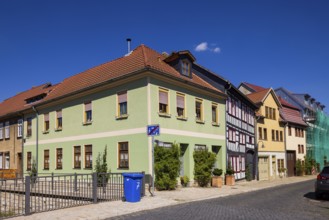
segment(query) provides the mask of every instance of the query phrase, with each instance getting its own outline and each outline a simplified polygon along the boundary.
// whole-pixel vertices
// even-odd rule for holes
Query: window
[[[195,148],[193,148],[197,151],[201,151],[202,150],[206,151],[207,149],[206,145],[195,145]]]
[[[18,137],[22,137],[23,122],[22,118],[21,120],[20,118],[17,123],[18,124],[17,131],[17,135]]]
[[[212,121],[214,124],[218,124],[219,123],[218,120],[218,105],[214,103],[212,105]]]
[[[32,118],[27,118],[27,135],[28,137],[32,136]]]
[[[301,145],[301,151],[303,155],[304,153],[304,145]]]
[[[27,152],[27,170],[30,171],[32,167],[32,153],[31,152]]]
[[[181,118],[184,118],[185,116],[185,95],[179,93],[178,92],[176,96],[177,112],[177,116]]]
[[[3,169],[3,152],[0,152],[0,169]]]
[[[127,107],[127,91],[123,91],[125,92],[121,92],[117,94],[118,100],[118,115],[119,117],[126,116],[128,114]]]
[[[92,145],[86,145],[85,148],[85,168],[90,169],[92,168]]]
[[[159,113],[168,114],[169,114],[169,110],[168,105],[169,101],[168,100],[168,90],[160,89],[159,92]]]
[[[291,136],[292,135],[291,126],[288,126],[288,135]]]
[[[56,130],[62,130],[62,125],[63,127],[62,122],[63,122],[62,119],[62,110],[57,110],[56,113]]]
[[[262,138],[263,140],[262,129],[261,127],[260,127],[258,129],[258,133],[260,141]]]
[[[9,139],[10,137],[10,125],[9,127],[10,124],[8,120],[6,123],[5,121],[5,139]]]
[[[272,129],[272,141],[275,141],[275,130]]]
[[[265,106],[265,117],[269,119],[276,120],[276,112],[275,108],[270,108],[272,107]]]
[[[203,104],[202,100],[198,99],[196,99],[195,106],[196,116],[196,120],[199,121],[203,121],[203,108],[202,104]]]
[[[84,104],[84,123],[86,124],[90,124],[92,121],[92,102],[90,101],[85,103]]]
[[[45,113],[47,114],[44,114],[44,131],[46,131],[44,132],[49,131],[49,113]]]
[[[3,138],[3,123],[0,123],[0,140],[4,139]]]
[[[276,130],[276,141],[279,141],[279,132],[280,131]]]
[[[186,76],[190,76],[190,66],[189,62],[185,61],[182,61],[182,74]]]
[[[5,154],[5,164],[4,168],[6,169],[10,169],[10,154],[11,153],[7,152]]]
[[[276,160],[278,161],[278,171],[279,171],[284,168],[284,159],[280,159]]]
[[[267,129],[265,127],[263,131],[264,131],[264,140],[267,140]]]
[[[74,168],[79,169],[81,168],[81,146],[74,146]]]
[[[280,141],[283,142],[283,133],[284,132],[280,131]]]
[[[62,161],[63,155],[62,148],[57,148],[56,151],[56,169],[62,169]]]
[[[119,145],[119,168],[129,168],[129,161],[128,146],[128,142],[120,142]]]
[[[44,150],[44,168],[45,170],[49,170],[49,150]]]

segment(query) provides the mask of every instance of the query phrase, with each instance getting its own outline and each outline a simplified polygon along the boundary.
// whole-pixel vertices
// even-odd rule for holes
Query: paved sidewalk
[[[276,186],[311,180],[315,180],[316,176],[312,175],[313,176],[296,177],[292,177],[279,179],[268,181],[237,182],[235,186],[227,186],[225,185],[221,188],[203,188],[195,187],[181,188],[174,191],[156,191],[154,198],[148,193],[139,203],[131,203],[119,201],[94,204],[46,212],[13,218],[19,220],[42,220],[46,219],[49,220],[56,219],[79,220],[83,220],[87,219],[93,220],[104,219],[127,214],[144,210],[148,210],[156,208],[188,202],[209,199],[244,193]]]

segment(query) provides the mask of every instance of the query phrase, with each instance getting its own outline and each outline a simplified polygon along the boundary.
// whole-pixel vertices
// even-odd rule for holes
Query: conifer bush
[[[176,188],[177,184],[177,178],[179,177],[180,163],[179,156],[180,158],[180,149],[178,145],[179,144],[174,143],[170,148],[161,147],[157,145],[156,145],[154,150],[155,170],[155,186],[157,190],[173,190]]]
[[[107,158],[107,146],[105,146],[104,151],[102,154],[100,153],[99,152],[96,160],[95,171],[97,174],[98,186],[103,186],[107,184],[109,177],[110,176],[106,173],[111,171],[109,169],[108,171]]]
[[[212,169],[216,160],[216,155],[213,153],[206,150],[196,150],[198,151],[194,151],[193,155],[194,161],[194,178],[198,184],[199,186],[203,187],[207,186],[210,182],[211,179]]]

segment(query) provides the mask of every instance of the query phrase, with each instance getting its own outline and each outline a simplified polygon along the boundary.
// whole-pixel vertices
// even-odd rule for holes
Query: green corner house
[[[54,173],[85,173],[92,172],[98,154],[103,152],[107,147],[107,158],[108,166],[112,172],[139,172],[143,171],[147,174],[152,174],[152,138],[147,136],[147,125],[160,124],[160,135],[155,137],[155,141],[161,146],[170,145],[175,142],[181,146],[181,174],[193,179],[193,153],[195,149],[205,148],[217,154],[216,167],[226,170],[225,119],[225,109],[226,95],[196,75],[194,71],[194,63],[195,59],[189,51],[183,51],[166,55],[161,54],[145,46],[141,45],[125,56],[107,63],[92,68],[86,71],[70,77],[55,85],[44,85],[51,86],[51,90],[45,90],[26,99],[26,104],[32,106],[24,114],[24,172],[30,171],[34,159],[37,163],[39,175]]]

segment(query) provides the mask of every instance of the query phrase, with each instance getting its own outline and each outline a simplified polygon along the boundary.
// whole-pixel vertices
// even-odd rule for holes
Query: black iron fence
[[[33,176],[25,176],[25,178],[5,179],[0,179],[0,219],[22,215],[28,215],[34,213],[48,211],[100,202],[111,201],[115,201],[124,199],[124,181],[122,173],[91,173],[87,174],[57,174]],[[145,196],[145,180],[144,177],[141,190],[141,196]]]

